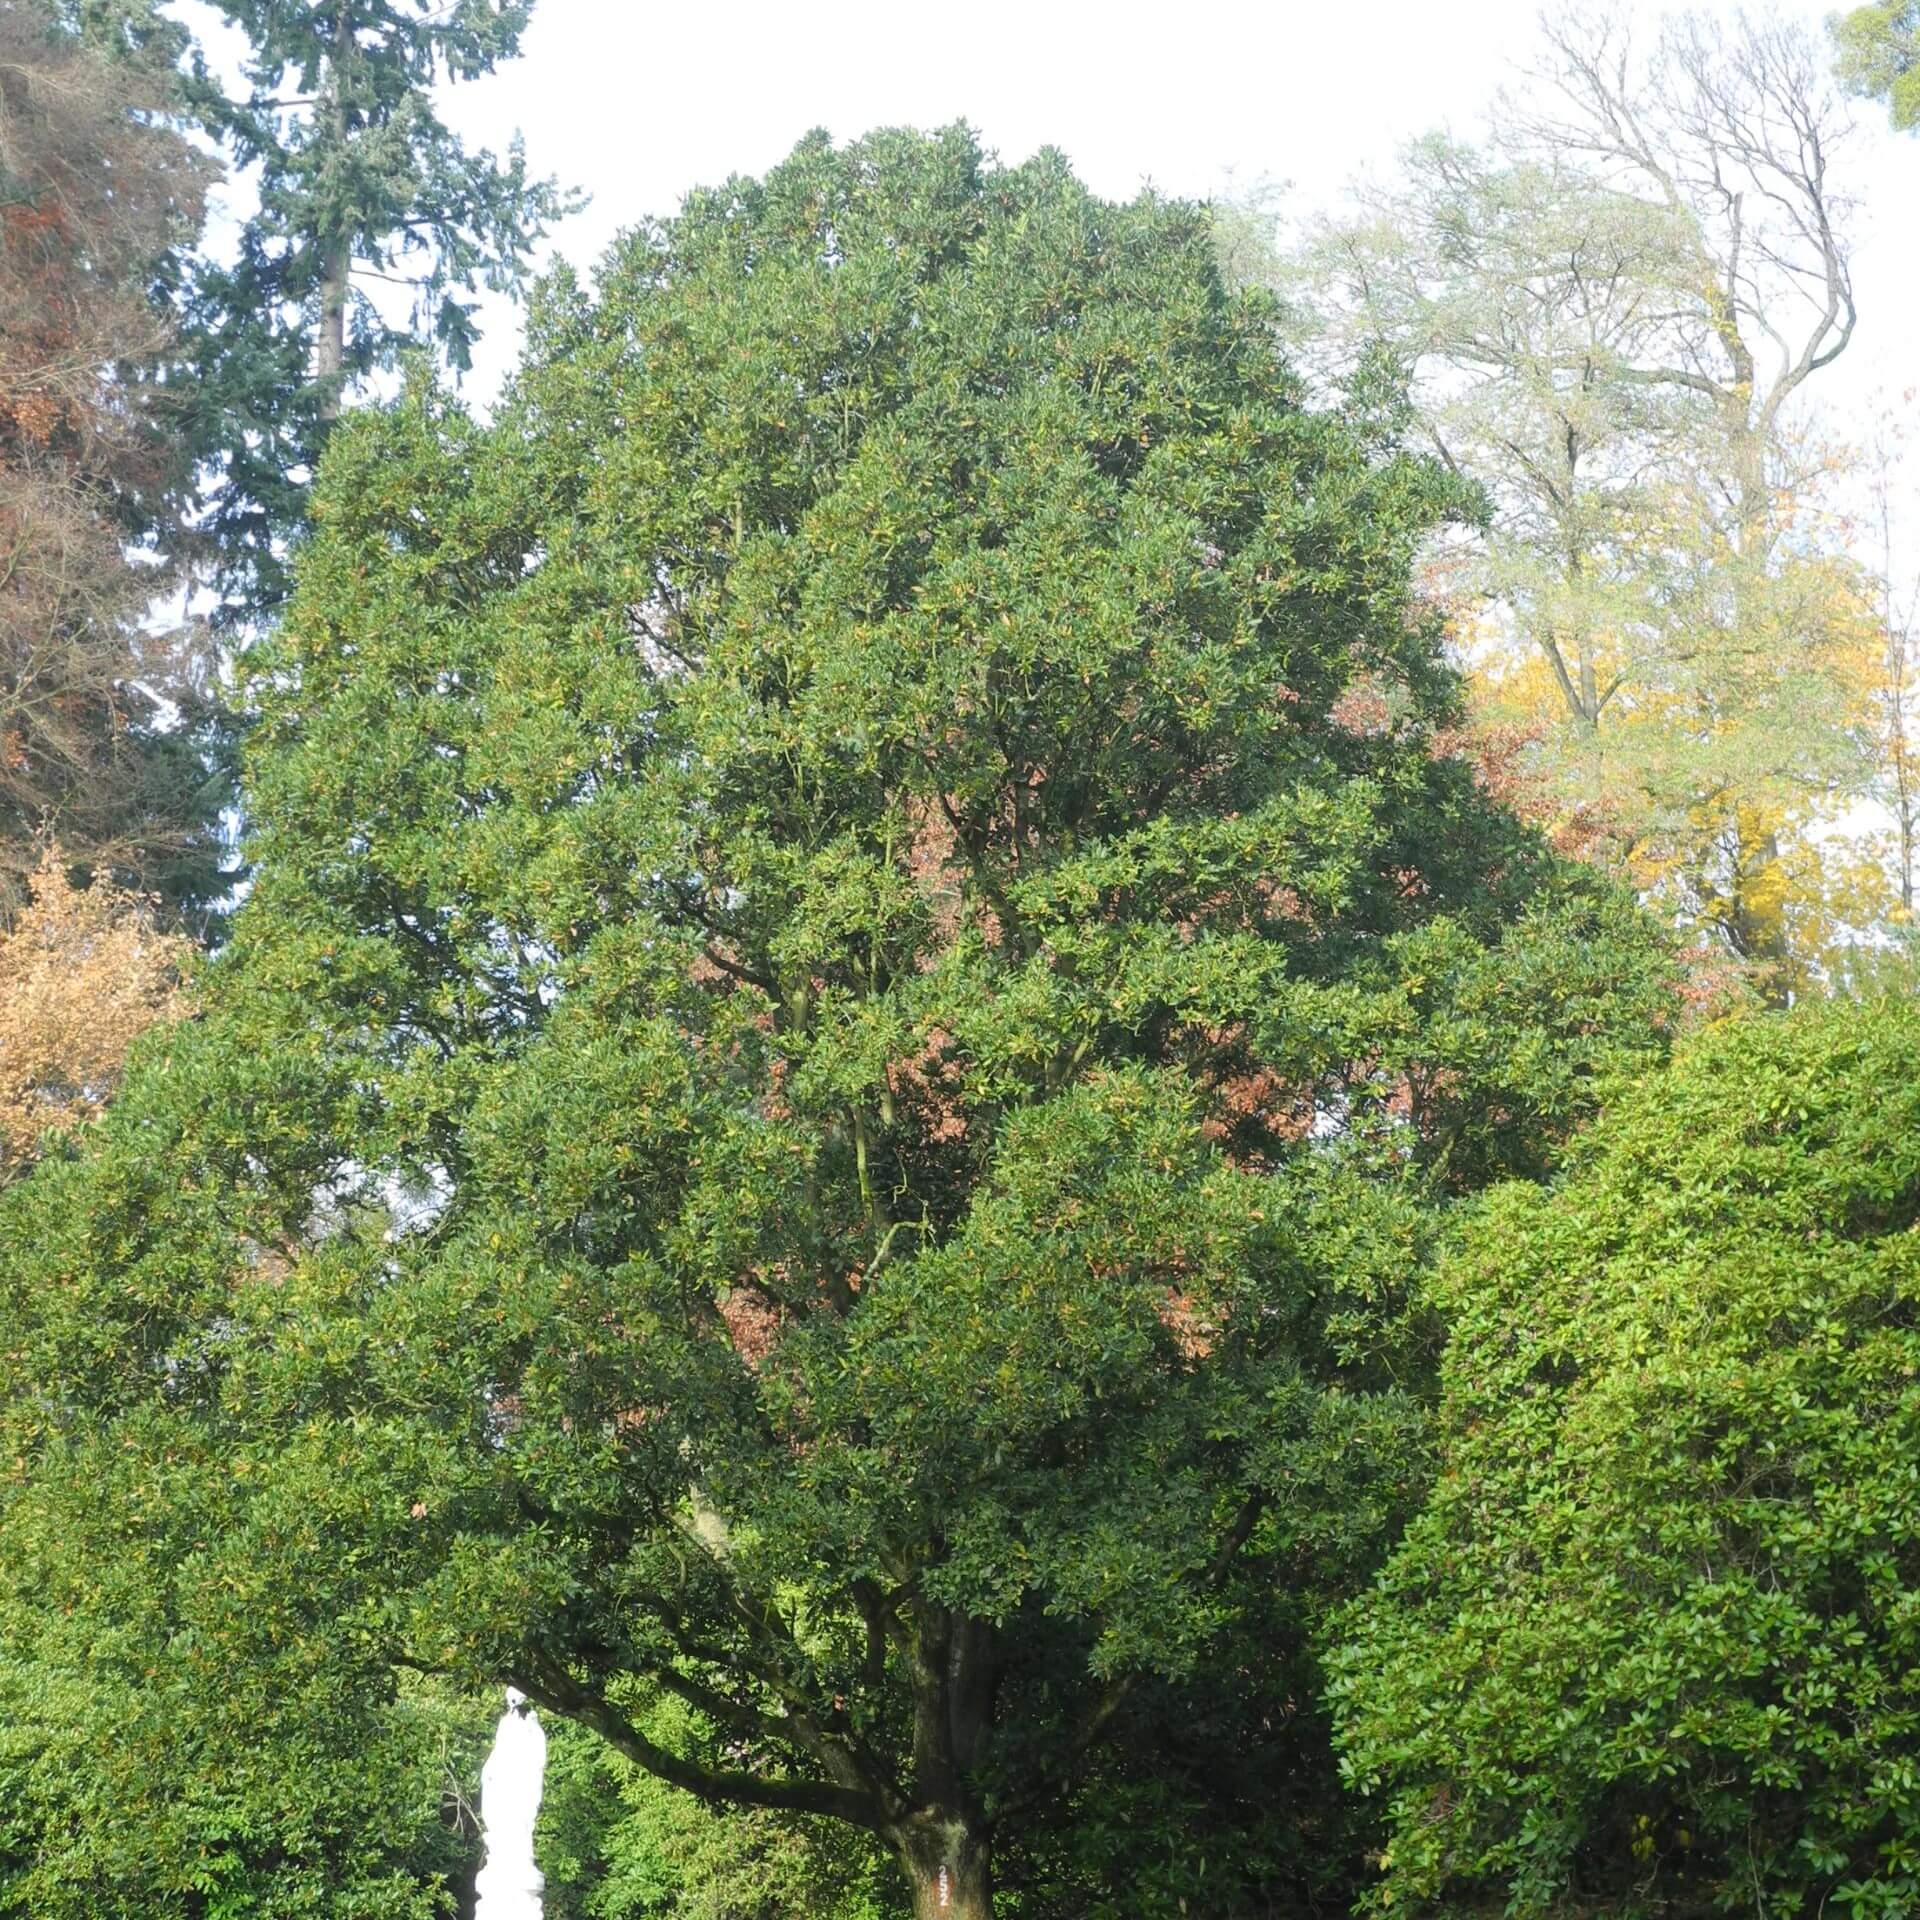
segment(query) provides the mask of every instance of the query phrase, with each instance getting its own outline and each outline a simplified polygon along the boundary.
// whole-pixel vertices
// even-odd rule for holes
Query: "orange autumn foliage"
[[[182,973],[191,945],[183,938],[155,928],[146,901],[99,879],[86,888],[74,885],[60,849],[49,846],[29,879],[30,901],[0,939],[0,1182],[16,1177],[30,1165],[44,1136],[79,1125],[98,1114],[111,1097],[130,1047],[148,1029],[183,1012]]]

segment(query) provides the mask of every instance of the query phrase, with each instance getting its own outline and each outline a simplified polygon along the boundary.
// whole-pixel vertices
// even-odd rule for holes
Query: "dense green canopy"
[[[1336,1682],[1350,1769],[1361,1785],[1392,1797],[1388,1887],[1395,1902],[1511,1900],[1519,1911],[1910,1911],[1920,1884],[1915,1594],[1920,1566],[1920,1014],[1907,1002],[1873,1001],[1712,1028],[1600,1122],[1559,1187],[1503,1189],[1484,1204],[1440,1292],[1451,1315],[1439,1484],[1373,1598],[1360,1610]]]
[[[1908,131],[1920,124],[1920,8],[1911,0],[1871,0],[1829,18],[1835,46],[1839,77],[1849,91],[1882,101],[1896,130]]]
[[[1271,1818],[1324,1821],[1330,1789],[1310,1654],[1324,1606],[1359,1582],[1420,1481],[1431,1326],[1418,1283],[1436,1195],[1545,1165],[1602,1074],[1657,1051],[1671,991],[1656,935],[1593,876],[1569,874],[1477,787],[1411,557],[1453,502],[1446,477],[1402,448],[1389,384],[1317,413],[1275,351],[1266,306],[1222,288],[1204,209],[1093,199],[1055,155],[1003,170],[962,133],[806,143],[765,181],[734,180],[621,246],[591,298],[562,279],[541,303],[527,369],[490,427],[425,385],[335,434],[286,632],[254,657],[253,890],[193,1024],[158,1040],[84,1155],[47,1167],[10,1203],[0,1270],[0,1551],[12,1609],[50,1602],[94,1623],[114,1674],[241,1714],[328,1752],[337,1700],[405,1709],[396,1672],[519,1685],[655,1774],[717,1802],[850,1820],[896,1855],[923,1911],[989,1912],[992,1877],[1073,1870],[1040,1842],[1096,1776],[1135,1796],[1212,1768]],[[1195,1871],[1212,1913],[1284,1892],[1228,1846]],[[1174,1911],[1188,1888],[1146,1862],[1138,1911]]]

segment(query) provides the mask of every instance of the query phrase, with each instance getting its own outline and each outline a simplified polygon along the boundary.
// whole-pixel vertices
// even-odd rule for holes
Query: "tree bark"
[[[349,294],[350,272],[347,246],[330,244],[324,257],[318,326],[313,357],[313,374],[318,393],[318,409],[321,420],[330,426],[339,416],[343,405],[345,320]]]
[[[1724,403],[1735,474],[1738,523],[1733,578],[1738,643],[1746,648],[1757,645],[1765,572],[1778,537],[1772,497],[1767,480],[1765,430],[1753,421],[1751,391],[1753,363],[1750,353],[1735,363],[1741,376]],[[1739,930],[1736,945],[1765,969],[1758,985],[1767,1003],[1782,1008],[1791,1002],[1790,953],[1783,916],[1764,912],[1755,903],[1780,855],[1778,832],[1767,824],[1750,846],[1741,834],[1731,878]]]
[[[351,265],[351,232],[340,210],[323,207],[318,320],[312,359],[313,378],[318,392],[318,413],[323,425],[331,425],[341,413],[343,400],[346,317],[350,295]],[[337,10],[323,107],[328,137],[338,149],[345,146],[348,134],[346,90],[348,68],[353,50],[351,14],[346,0],[341,0]]]
[[[991,1920],[991,1831],[974,1790],[974,1778],[992,1722],[998,1663],[992,1628],[917,1596],[907,1603],[896,1623],[914,1700],[912,1811],[893,1820],[886,1832],[909,1880],[915,1920]]]
[[[911,1888],[914,1920],[992,1920],[991,1837],[959,1810],[934,1809],[917,1814],[890,1835]]]

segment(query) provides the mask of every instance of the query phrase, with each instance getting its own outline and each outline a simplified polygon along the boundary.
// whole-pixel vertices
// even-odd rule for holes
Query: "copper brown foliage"
[[[136,872],[171,831],[145,780],[140,741],[166,703],[180,697],[181,647],[141,631],[141,618],[170,580],[162,561],[178,551],[189,474],[156,372],[170,339],[152,283],[159,262],[198,231],[206,167],[164,120],[169,76],[87,49],[59,33],[39,0],[0,0],[0,913],[16,906],[50,827],[75,859]]]

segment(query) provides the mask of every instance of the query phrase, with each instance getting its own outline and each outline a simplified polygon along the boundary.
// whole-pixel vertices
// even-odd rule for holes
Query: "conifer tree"
[[[505,158],[470,148],[439,117],[433,89],[484,75],[517,53],[533,0],[215,0],[219,14],[246,36],[249,52],[236,85],[196,49],[191,59],[190,107],[258,197],[231,259],[196,262],[187,294],[192,380],[200,398],[195,447],[210,480],[208,524],[230,619],[270,613],[285,593],[285,546],[299,531],[317,454],[355,380],[420,346],[457,371],[470,364],[478,292],[519,290],[539,238],[570,202],[550,183],[531,179],[517,143]],[[391,311],[394,287],[410,301],[404,315]]]

